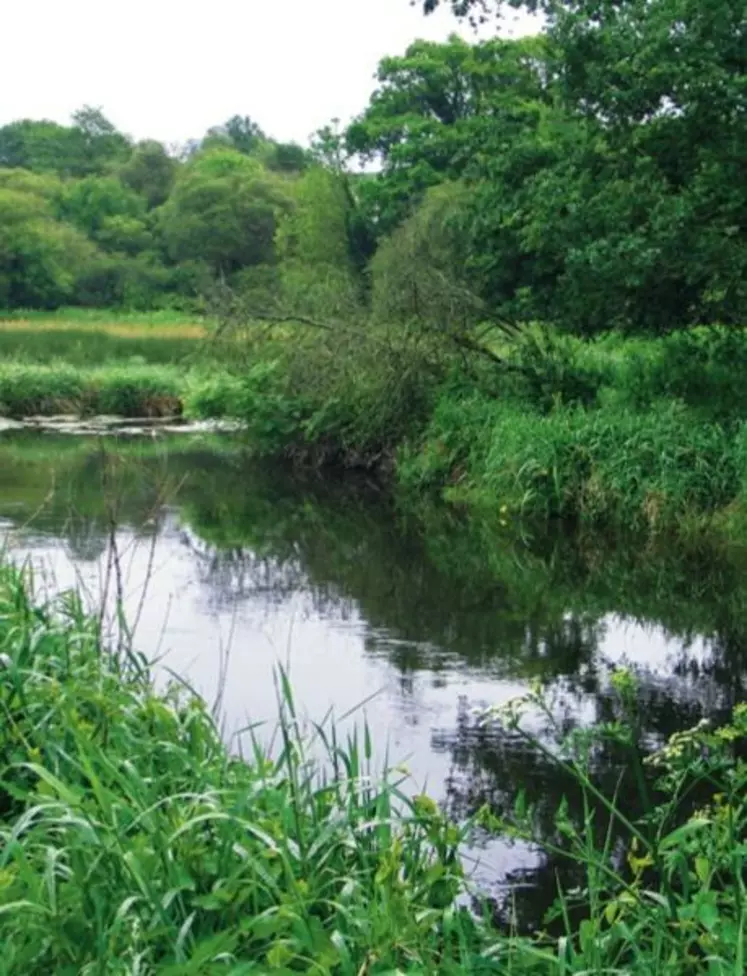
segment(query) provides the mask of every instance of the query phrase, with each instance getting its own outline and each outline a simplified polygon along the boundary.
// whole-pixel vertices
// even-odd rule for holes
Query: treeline
[[[0,128],[0,308],[51,308],[61,305],[151,307],[189,303],[217,277],[275,260],[275,236],[280,215],[292,209],[295,192],[313,157],[300,146],[272,141],[248,118],[235,117],[177,152],[154,140],[135,143],[117,130],[98,109],[85,108],[75,114],[69,127],[48,121],[19,120]]]
[[[250,119],[235,118],[177,157],[155,142],[132,144],[97,111],[83,110],[69,128],[46,122],[16,122],[0,130],[0,305],[49,306],[62,303],[148,305],[188,300],[219,280],[252,295],[255,306],[285,314],[348,315],[360,309],[390,323],[415,322],[440,333],[459,327],[462,338],[484,322],[543,320],[585,335],[612,328],[665,330],[697,323],[743,324],[747,319],[747,185],[743,164],[747,156],[747,45],[743,0],[620,0],[545,0],[546,31],[537,37],[470,44],[455,37],[443,44],[415,42],[404,55],[383,60],[370,104],[346,129],[318,132],[310,150],[271,141]],[[459,1],[454,10],[464,16],[489,12],[489,0]]]

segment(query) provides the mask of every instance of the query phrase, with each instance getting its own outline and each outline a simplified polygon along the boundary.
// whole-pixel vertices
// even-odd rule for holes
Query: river
[[[0,531],[14,559],[32,564],[39,590],[52,594],[76,585],[94,610],[121,594],[136,648],[151,659],[159,683],[178,675],[214,706],[227,740],[240,749],[248,727],[271,738],[277,714],[275,680],[280,663],[288,670],[299,710],[310,721],[334,713],[348,730],[367,722],[380,760],[408,769],[407,790],[427,790],[459,821],[485,804],[500,815],[523,793],[537,805],[538,824],[549,833],[563,784],[552,763],[482,712],[524,693],[537,678],[543,681],[554,722],[564,731],[618,715],[610,678],[615,669],[627,665],[638,673],[640,721],[649,746],[707,716],[722,717],[744,695],[747,639],[747,577],[741,557],[700,548],[682,550],[583,537],[558,528],[526,539],[512,527],[441,510],[406,512],[368,478],[304,476],[250,459],[237,438],[211,435],[98,438],[12,429],[0,434]],[[469,857],[478,881],[499,912],[511,901],[519,922],[531,923],[554,897],[553,864],[535,848],[476,834]],[[598,760],[600,778],[616,784],[616,757],[605,753]],[[551,738],[545,718],[532,717],[537,735]]]

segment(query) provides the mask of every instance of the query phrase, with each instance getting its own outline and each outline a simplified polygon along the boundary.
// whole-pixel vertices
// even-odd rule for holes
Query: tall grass
[[[472,396],[468,398],[442,397],[423,441],[415,451],[403,451],[399,470],[402,483],[411,489],[439,485],[452,499],[467,499],[519,516],[577,518],[590,523],[608,523],[648,529],[671,528],[685,517],[708,515],[738,499],[745,474],[744,436],[728,432],[722,425],[697,419],[692,412],[677,402],[661,403],[642,413],[623,408],[558,408],[546,415],[530,408]]]
[[[0,364],[0,416],[21,417],[70,413],[81,414],[115,414],[131,417],[165,416],[180,413],[186,380],[183,370],[169,366],[115,366],[101,369],[87,370],[64,364],[48,366],[16,363]]]
[[[278,676],[278,726],[274,743],[253,734],[243,758],[227,749],[205,704],[180,688],[156,694],[144,662],[131,653],[113,658],[74,594],[45,607],[33,601],[28,579],[5,564],[0,571],[0,971],[7,976],[62,974],[314,973],[319,974],[575,974],[602,973],[741,976],[745,966],[747,817],[747,768],[738,751],[747,734],[747,707],[736,708],[732,725],[719,731],[704,727],[679,734],[650,759],[644,761],[631,675],[618,674],[619,719],[553,747],[523,728],[523,708],[544,709],[540,691],[482,721],[501,721],[563,769],[583,798],[580,823],[560,804],[553,837],[537,836],[533,813],[521,800],[512,816],[498,823],[487,811],[478,818],[482,828],[525,839],[574,862],[583,881],[578,891],[559,890],[553,934],[522,938],[494,928],[457,904],[468,892],[458,852],[469,830],[449,823],[433,801],[376,772],[367,728],[341,741],[332,722],[303,729],[286,674]],[[593,783],[593,753],[605,741],[625,750],[645,801],[646,816],[633,822]],[[651,790],[649,768],[657,771],[659,788]]]
[[[368,732],[338,742],[333,726],[316,728],[311,747],[324,750],[326,761],[311,760],[285,675],[279,677],[279,725],[275,749],[264,748],[255,737],[244,760],[229,754],[209,713],[201,701],[176,689],[157,697],[141,661],[113,659],[103,651],[95,626],[72,596],[50,609],[32,605],[22,577],[6,567],[0,573],[0,704],[4,717],[0,739],[0,940],[4,973],[109,973],[312,972],[319,973],[479,971],[473,919],[452,905],[464,882],[456,853],[461,836],[427,799],[408,799],[386,776],[375,777]]]

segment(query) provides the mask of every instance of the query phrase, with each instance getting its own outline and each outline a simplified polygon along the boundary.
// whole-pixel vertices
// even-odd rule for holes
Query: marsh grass
[[[137,326],[109,325],[70,328],[64,325],[44,328],[15,323],[0,323],[0,360],[47,364],[58,361],[77,366],[99,366],[109,363],[124,365],[165,364],[187,360],[197,354],[205,332],[197,325],[177,328],[156,327],[145,329]]]
[[[186,380],[184,371],[175,366],[113,366],[96,369],[83,369],[63,363],[50,365],[8,363],[0,365],[0,415],[18,418],[40,415],[76,414],[80,415],[113,414],[129,417],[146,417],[169,416],[181,413],[183,392]]]

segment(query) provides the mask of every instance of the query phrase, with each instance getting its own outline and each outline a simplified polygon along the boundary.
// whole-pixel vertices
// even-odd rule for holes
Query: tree
[[[154,140],[145,140],[136,145],[129,159],[119,170],[119,176],[123,183],[141,196],[146,202],[149,209],[157,207],[164,203],[172,190],[178,166],[177,160],[169,154],[161,143]]]
[[[202,144],[202,149],[229,147],[247,156],[255,155],[259,148],[268,141],[261,127],[248,116],[235,115],[222,125],[213,127],[209,129]]]
[[[378,72],[379,86],[364,113],[349,127],[345,135],[347,150],[380,167],[380,178],[362,184],[363,203],[381,234],[390,231],[417,205],[429,187],[464,176],[484,150],[487,142],[494,146],[498,137],[505,144],[536,122],[536,106],[550,99],[545,43],[541,37],[512,41],[497,40],[474,46],[453,35],[445,45],[420,41],[412,45],[403,57],[385,58]]]
[[[261,167],[260,163],[233,150],[215,149],[197,155],[180,170],[171,197],[159,211],[159,223],[170,257],[176,261],[199,259],[206,261],[215,273],[230,274],[243,268],[262,263],[272,263],[275,258],[274,238],[279,216],[290,208],[290,200],[280,181]]]
[[[145,216],[145,203],[141,197],[115,177],[90,176],[83,179],[69,183],[63,192],[60,207],[61,216],[78,227],[92,237],[96,237],[108,219],[116,217],[123,217],[142,221]]]
[[[373,311],[376,319],[388,323],[400,323],[445,341],[449,345],[476,352],[484,350],[474,332],[488,315],[472,285],[467,267],[470,240],[464,216],[469,203],[470,189],[463,184],[451,183],[430,189],[418,209],[381,244],[371,264]]]
[[[505,165],[498,151],[488,154],[478,193],[482,242],[475,255],[489,277],[505,253],[494,245],[510,226],[518,261],[527,272],[514,292],[527,314],[553,318],[570,328],[588,332],[618,326],[659,330],[706,321],[741,323],[747,314],[747,253],[744,228],[747,224],[747,187],[740,173],[740,160],[747,158],[747,29],[743,0],[548,0],[523,6],[542,9],[548,17],[548,69],[555,81],[560,106],[574,125],[570,138],[556,127],[563,153],[551,152],[541,170],[529,174],[515,201],[505,197]],[[464,1],[451,3],[458,16],[495,10],[503,5]],[[428,0],[426,10],[438,6],[437,0]]]
[[[46,120],[38,121],[26,119],[16,121],[0,128],[0,166],[32,170],[36,172],[54,172],[66,175],[78,174],[83,167],[80,144],[73,129]]]
[[[114,125],[104,116],[100,108],[85,106],[73,113],[72,120],[74,124],[73,129],[81,146],[88,172],[103,173],[110,164],[126,159],[131,154],[131,145],[128,139],[116,129]]]
[[[21,167],[39,172],[50,171],[66,176],[82,176],[92,173],[101,173],[114,162],[124,160],[130,154],[130,146],[126,137],[119,133],[98,109],[86,107],[73,114],[74,126],[63,126],[51,121],[20,120],[0,128],[0,166]]]
[[[304,172],[310,163],[310,155],[303,147],[295,143],[277,143],[273,142],[265,158],[265,165],[272,171],[291,174]]]
[[[14,189],[0,188],[0,305],[4,307],[54,307],[70,299],[74,292],[77,277],[95,255],[95,248],[78,230],[54,220],[48,202],[39,196]]]

